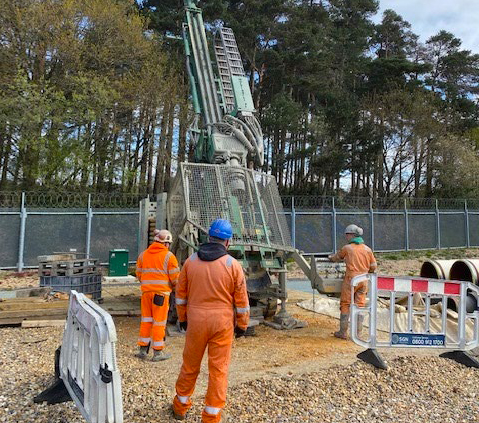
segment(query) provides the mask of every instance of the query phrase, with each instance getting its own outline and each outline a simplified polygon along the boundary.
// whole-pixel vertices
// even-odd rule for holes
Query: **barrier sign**
[[[406,333],[392,333],[391,340],[391,345],[394,346],[408,345],[415,346],[427,347],[431,346],[438,347],[438,346],[443,347],[445,346],[445,335],[416,334]]]

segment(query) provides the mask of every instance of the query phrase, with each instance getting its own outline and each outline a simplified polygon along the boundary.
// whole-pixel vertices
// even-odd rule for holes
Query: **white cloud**
[[[380,9],[379,13],[374,19],[377,23],[382,18],[382,12],[386,9],[392,9],[410,23],[412,31],[420,36],[421,41],[424,42],[431,36],[436,34],[441,30],[446,30],[462,40],[462,48],[470,50],[474,53],[479,53],[479,0],[474,0],[380,0]]]

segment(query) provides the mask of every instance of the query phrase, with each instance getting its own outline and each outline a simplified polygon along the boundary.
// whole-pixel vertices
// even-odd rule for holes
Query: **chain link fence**
[[[479,247],[479,201],[473,200],[439,199],[384,199],[372,200],[368,198],[304,196],[282,196],[283,212],[290,230],[292,245],[307,254],[327,254],[337,251],[345,242],[343,232],[348,224],[355,223],[363,228],[365,242],[377,252],[445,248]],[[84,193],[0,192],[0,231],[2,238],[0,249],[0,268],[20,270],[37,265],[37,256],[74,250],[107,263],[109,250],[119,248],[128,248],[131,262],[138,256],[139,234],[139,202],[146,196],[139,194],[92,194]]]

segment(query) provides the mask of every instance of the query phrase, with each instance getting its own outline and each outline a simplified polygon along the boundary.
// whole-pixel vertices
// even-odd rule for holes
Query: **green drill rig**
[[[164,196],[158,200],[157,226],[166,223],[174,238],[172,248],[181,264],[201,243],[207,241],[207,230],[213,220],[219,218],[227,219],[232,223],[234,234],[229,253],[241,262],[245,271],[253,316],[274,317],[274,323],[282,328],[293,328],[303,325],[287,314],[285,306],[286,296],[286,259],[293,256],[314,284],[322,280],[292,245],[290,233],[275,180],[272,176],[253,169],[263,165],[264,157],[262,129],[257,119],[249,85],[233,32],[230,28],[221,27],[216,31],[213,41],[214,53],[211,57],[201,10],[193,0],[185,0],[185,21],[183,25],[183,37],[192,103],[195,115],[189,132],[194,148],[194,163],[180,163],[166,202]],[[278,299],[282,302],[281,311],[276,315]],[[277,276],[277,282],[272,280],[273,275]]]

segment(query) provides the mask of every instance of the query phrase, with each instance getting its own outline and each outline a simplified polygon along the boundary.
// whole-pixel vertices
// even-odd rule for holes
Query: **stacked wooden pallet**
[[[81,293],[90,294],[94,300],[101,300],[101,286],[102,278],[99,265],[99,260],[87,258],[77,258],[75,254],[65,254],[55,255],[47,256],[38,256],[39,268],[40,286],[50,286],[53,290],[63,292],[69,292],[73,289]]]
[[[76,259],[64,260],[56,260],[39,262],[39,276],[71,276],[87,274],[99,274],[99,259]]]

